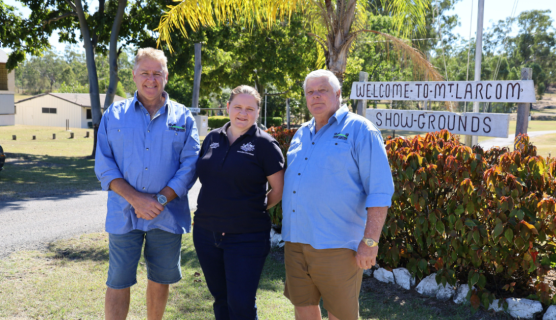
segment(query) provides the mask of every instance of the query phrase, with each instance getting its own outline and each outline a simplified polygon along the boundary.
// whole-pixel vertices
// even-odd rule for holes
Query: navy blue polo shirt
[[[197,165],[197,173],[202,186],[199,194],[197,208],[194,219],[195,225],[214,232],[245,233],[258,232],[270,230],[271,225],[270,218],[266,209],[267,205],[267,176],[271,176],[284,168],[284,158],[276,140],[254,124],[249,130],[230,145],[226,131],[230,124],[229,122],[222,127],[209,133],[203,143]]]

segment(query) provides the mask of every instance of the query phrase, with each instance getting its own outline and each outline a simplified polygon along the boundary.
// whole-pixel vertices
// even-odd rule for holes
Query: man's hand
[[[378,251],[378,246],[372,247],[367,246],[362,240],[358,247],[357,253],[355,258],[357,263],[358,267],[364,269],[369,269],[376,264],[376,258]]]
[[[137,193],[130,202],[131,206],[135,209],[135,212],[138,218],[141,218],[147,220],[151,220],[158,216],[162,212],[164,208],[153,196],[153,194]]]

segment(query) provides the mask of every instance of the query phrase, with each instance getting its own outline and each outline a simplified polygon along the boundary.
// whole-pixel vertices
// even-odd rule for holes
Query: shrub
[[[271,117],[273,118],[267,117],[266,119],[266,123],[269,128],[271,127],[275,127],[280,126],[283,124],[283,119],[280,117]],[[264,124],[264,120],[263,118],[263,122]]]
[[[211,116],[213,117],[208,117],[208,127],[212,129],[220,128],[221,127],[229,121],[229,117],[227,116]]]
[[[276,127],[271,127],[266,130],[270,135],[276,139],[279,144],[284,157],[287,161],[287,152],[289,148],[292,139],[297,129],[285,129],[280,126]],[[281,232],[282,220],[282,204],[281,202],[269,210],[270,217],[273,224],[279,233]]]
[[[472,305],[476,308],[482,303],[489,306],[495,295],[502,296],[516,289],[520,294],[534,293],[534,297],[546,304],[550,304],[550,289],[542,281],[552,262],[556,261],[554,253],[556,224],[555,215],[556,161],[536,155],[536,147],[530,144],[527,136],[518,136],[517,151],[511,152],[506,148],[496,148],[486,151],[477,146],[471,148],[460,144],[458,137],[445,130],[409,139],[398,138],[386,140],[386,148],[394,179],[395,189],[389,215],[383,228],[378,257],[385,266],[392,268],[403,266],[421,278],[433,272],[437,273],[437,282],[454,285],[459,281],[478,288],[470,297]]]

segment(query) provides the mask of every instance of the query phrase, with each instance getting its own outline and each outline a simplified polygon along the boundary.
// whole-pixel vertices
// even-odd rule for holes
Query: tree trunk
[[[112,27],[110,42],[109,53],[109,60],[110,76],[109,85],[107,89],[106,96],[103,109],[106,110],[113,102],[116,91],[117,85],[119,80],[118,75],[118,63],[117,65],[118,54],[117,43],[120,29],[127,4],[127,0],[119,0],[117,14]]]
[[[75,3],[75,9],[78,15],[81,33],[84,41],[84,45],[86,56],[86,62],[88,74],[89,87],[89,91],[91,103],[92,118],[94,133],[94,141],[95,143],[91,157],[95,158],[97,134],[101,116],[99,90],[98,77],[95,63],[95,59],[92,41],[91,42],[90,32],[82,6],[81,0],[77,0]]]

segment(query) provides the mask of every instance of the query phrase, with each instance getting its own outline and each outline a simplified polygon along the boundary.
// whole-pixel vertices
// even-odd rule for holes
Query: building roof
[[[6,63],[8,60],[8,56],[6,52],[1,49],[0,50],[0,63]]]
[[[50,95],[55,97],[77,105],[82,107],[91,108],[90,95],[87,93],[43,93],[45,94],[40,94],[29,98],[20,100],[14,103],[17,104],[47,95]],[[100,94],[100,103],[102,108],[104,106],[104,102],[106,98],[106,94]],[[114,102],[124,100],[126,99],[115,94]]]

